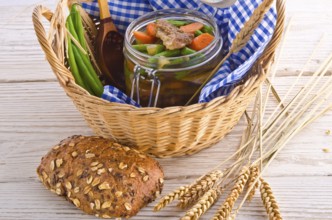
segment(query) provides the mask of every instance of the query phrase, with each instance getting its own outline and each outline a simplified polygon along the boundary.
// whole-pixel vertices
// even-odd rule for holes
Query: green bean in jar
[[[191,97],[208,76],[210,72],[216,65],[221,58],[221,52],[222,42],[217,25],[213,19],[202,13],[186,9],[167,9],[149,13],[137,19],[130,24],[126,32],[124,49],[125,59],[124,68],[125,72],[126,94],[130,96],[139,103],[142,107],[153,106],[159,107],[180,106],[185,104]]]

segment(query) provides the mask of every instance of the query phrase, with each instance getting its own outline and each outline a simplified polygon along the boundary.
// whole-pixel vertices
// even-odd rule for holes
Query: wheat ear
[[[247,22],[245,23],[243,28],[241,30],[236,36],[232,43],[231,50],[230,48],[231,53],[235,53],[239,51],[241,49],[247,44],[255,30],[259,25],[263,19],[266,13],[271,7],[274,0],[264,0],[254,11]]]
[[[168,194],[162,198],[154,208],[154,211],[158,211],[160,210],[176,199],[180,198],[182,196],[186,193],[188,192],[190,185],[186,185],[188,186],[182,186],[179,188]]]
[[[220,68],[223,63],[229,58],[232,53],[236,53],[240,50],[247,44],[255,30],[259,25],[264,17],[265,13],[270,9],[272,4],[275,0],[264,0],[254,11],[252,15],[249,19],[244,25],[244,26],[236,36],[232,43],[232,45],[229,51],[226,56],[222,59],[210,73],[208,77],[196,91],[193,96],[189,99],[185,106],[189,105],[198,94],[201,90],[211,79]]]
[[[235,203],[238,198],[243,191],[246,184],[249,178],[250,173],[250,169],[248,167],[244,167],[241,172],[239,177],[238,177],[234,186],[225,201],[214,216],[212,220],[224,220],[228,219],[231,213]]]
[[[250,174],[248,182],[248,188],[249,190],[252,186],[252,188],[248,196],[248,201],[251,201],[255,194],[255,192],[259,185],[258,181],[255,180],[259,177],[259,170],[258,166],[251,166],[250,169]]]
[[[260,178],[261,185],[260,188],[261,197],[267,213],[269,217],[269,220],[282,220],[281,214],[279,208],[279,207],[274,196],[271,188],[269,184],[262,178]]]
[[[201,178],[197,180],[194,184],[191,185],[188,192],[183,195],[180,199],[178,206],[182,208],[186,208],[193,204],[210,189],[214,187],[215,183],[219,181],[223,176],[223,172],[219,170],[215,170],[208,173]]]
[[[196,220],[200,218],[206,211],[210,209],[212,205],[216,202],[221,194],[221,192],[220,190],[216,188],[212,188],[207,191],[192,208],[186,212],[185,216],[182,217],[181,220]]]

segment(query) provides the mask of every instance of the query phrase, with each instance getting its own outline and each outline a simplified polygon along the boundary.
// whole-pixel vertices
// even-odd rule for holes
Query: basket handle
[[[276,0],[277,18],[277,20],[274,32],[271,40],[265,49],[260,59],[263,62],[268,62],[272,59],[274,58],[275,50],[276,48],[279,44],[282,38],[283,31],[285,22],[285,0]]]
[[[49,41],[46,36],[46,32],[44,27],[41,21],[42,17],[44,17],[49,21],[51,21],[54,14],[47,8],[41,5],[39,5],[34,8],[32,16],[32,19],[36,35],[41,46],[44,52],[45,52],[46,58],[50,64],[53,71],[57,77],[59,81],[62,86],[67,86],[69,82],[74,82],[73,76],[72,76],[70,72],[60,60],[57,56],[51,45],[53,43]]]

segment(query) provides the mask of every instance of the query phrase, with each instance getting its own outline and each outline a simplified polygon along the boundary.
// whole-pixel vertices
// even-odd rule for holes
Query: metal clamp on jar
[[[134,92],[136,92],[136,101],[140,106],[140,89],[139,89],[141,74],[140,74],[142,69],[143,70],[147,73],[145,77],[143,75],[143,80],[147,80],[151,82],[151,87],[150,91],[148,107],[152,107],[152,101],[154,102],[153,106],[156,108],[160,90],[160,81],[156,75],[157,70],[153,69],[145,69],[138,65],[137,64],[134,68],[134,76],[132,80],[131,94],[130,95],[131,99],[134,99]],[[155,91],[155,87],[156,87],[156,91]],[[155,93],[155,95],[154,96],[154,91]]]
[[[222,39],[219,32],[217,25],[213,18],[194,10],[182,9],[167,9],[149,13],[133,21],[126,30],[124,49],[125,60],[124,65],[126,89],[126,94],[130,96],[143,107],[157,107],[180,106],[185,104],[195,92],[208,76],[210,72],[216,65],[221,58]],[[209,26],[213,28],[214,41],[205,48],[192,54],[173,57],[155,57],[141,52],[133,48],[133,43],[135,39],[133,35],[133,31],[143,31],[148,24],[160,19],[171,20],[184,20],[201,23]]]

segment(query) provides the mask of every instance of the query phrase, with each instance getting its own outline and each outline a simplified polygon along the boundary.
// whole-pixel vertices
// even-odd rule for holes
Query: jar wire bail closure
[[[151,107],[152,101],[153,103],[153,107],[156,107],[157,105],[158,100],[159,96],[160,88],[161,83],[157,76],[156,77],[157,70],[149,68],[144,68],[137,64],[136,64],[134,68],[134,76],[132,81],[130,98],[133,99],[135,90],[136,92],[136,102],[140,105],[140,89],[139,87],[141,74],[140,74],[142,69],[143,70],[147,73],[146,77],[148,77],[151,84],[148,107]],[[154,97],[154,92],[156,86],[156,92]]]

